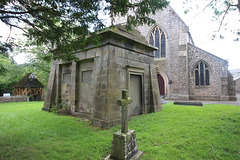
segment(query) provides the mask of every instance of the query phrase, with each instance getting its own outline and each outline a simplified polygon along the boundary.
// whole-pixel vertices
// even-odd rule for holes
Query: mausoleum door
[[[159,74],[157,74],[158,81],[159,91],[160,91],[160,95],[165,95],[165,83],[163,77]]]
[[[130,74],[130,86],[129,97],[131,97],[133,101],[130,105],[129,103],[129,113],[131,116],[134,115],[138,115],[142,113],[142,76],[140,75],[136,75]]]

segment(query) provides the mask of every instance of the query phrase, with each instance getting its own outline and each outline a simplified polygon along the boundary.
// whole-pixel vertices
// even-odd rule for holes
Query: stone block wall
[[[228,82],[228,98],[229,96],[228,100],[231,101],[237,101],[236,92],[236,84],[233,80],[233,78],[232,74],[228,71],[227,70]]]
[[[165,91],[166,97],[164,98],[171,99],[187,100],[191,99],[196,100],[198,99],[203,100],[229,100],[233,98],[229,98],[234,95],[233,87],[232,83],[233,81],[229,79],[227,72],[227,61],[226,61],[203,50],[195,46],[188,27],[172,8],[168,6],[162,10],[158,11],[155,15],[150,14],[149,16],[156,21],[156,25],[150,26],[146,25],[135,27],[148,42],[152,30],[157,26],[165,33],[166,37],[166,57],[164,58],[155,59],[156,70],[157,74],[159,74],[163,77],[165,84]],[[195,83],[194,79],[193,66],[200,60],[207,62],[210,66],[211,71],[210,80],[211,85],[204,87],[197,87],[193,84]],[[115,24],[121,23],[122,24],[126,23],[127,17],[116,17]],[[133,14],[130,10],[129,14]],[[159,86],[155,86],[156,88]]]
[[[60,64],[59,67],[59,79],[60,83],[59,81],[59,86],[62,86],[59,89],[60,94],[58,95],[61,95],[57,98],[61,98],[62,103],[64,103],[68,105],[70,105],[71,88],[72,87],[71,78],[72,67],[72,63],[67,63],[65,64]]]
[[[189,80],[188,78],[189,84],[189,99],[192,100],[230,100],[232,95],[234,98],[234,91],[233,80],[231,80],[231,77],[228,72],[227,67],[227,61],[221,59],[205,51],[190,44],[188,44],[188,67],[189,73],[188,71]],[[196,86],[195,83],[195,76],[194,71],[196,64],[200,61],[204,61],[207,65],[208,63],[210,74],[210,85],[208,86]]]
[[[122,89],[129,88],[129,84],[128,80],[131,73],[141,74],[143,77],[143,94],[141,114],[148,113],[153,110],[155,110],[150,107],[153,106],[152,98],[149,93],[152,91],[150,87],[151,83],[150,69],[150,64],[154,64],[153,58],[146,55],[137,53],[129,48],[135,47],[130,45],[128,46],[124,46],[125,48],[113,45],[104,46],[101,58],[102,57],[103,61],[101,62],[99,74],[98,78],[99,80],[97,84],[97,89],[98,95],[96,95],[96,100],[92,123],[98,126],[105,126],[107,128],[111,126],[120,122],[121,114],[121,107],[116,104],[117,100],[121,97]],[[121,41],[117,41],[118,45],[122,43]],[[107,122],[102,121],[105,118]],[[97,119],[102,119],[100,121]]]
[[[9,96],[7,97],[0,97],[0,103],[15,102],[23,102],[27,101],[27,96]]]
[[[152,55],[155,48],[152,47],[140,38],[139,38],[121,30],[105,31],[100,35],[101,45],[95,46],[87,46],[85,50],[74,53],[79,60],[72,62],[65,62],[58,60],[54,61],[52,66],[48,84],[47,97],[44,104],[43,110],[49,110],[52,103],[58,103],[59,97],[63,103],[70,105],[73,114],[80,115],[91,119],[93,125],[102,127],[103,128],[109,128],[121,121],[121,107],[117,105],[117,100],[121,98],[122,89],[130,90],[130,79],[131,75],[139,75],[141,78],[141,90],[139,93],[141,97],[141,111],[135,114],[143,114],[155,111],[159,111],[162,109],[161,104],[159,90],[152,87],[152,85],[157,85],[157,81],[154,60]]]
[[[171,99],[177,99],[188,100],[188,90],[185,88],[188,88],[188,77],[186,73],[188,72],[187,61],[186,54],[187,56],[187,52],[186,43],[193,43],[189,34],[189,28],[169,5],[168,7],[160,11],[155,15],[150,15],[150,17],[156,20],[158,26],[164,31],[167,37],[166,44],[166,58],[155,59],[155,63],[158,69],[165,74],[167,78],[167,82],[171,82],[166,84],[166,88],[165,92],[167,93],[166,98]],[[137,28],[146,39],[148,40],[151,31],[155,26],[142,25],[144,26],[138,26]]]
[[[222,60],[213,55],[202,50],[201,49],[189,44],[188,47],[188,57],[189,81],[189,99],[194,100],[221,100],[221,96],[222,90],[221,91],[222,85],[222,81],[219,75],[221,75],[221,71],[222,67],[221,62]],[[203,61],[207,63],[210,69],[210,85],[208,86],[195,86],[195,76],[194,72],[196,64],[200,61]]]
[[[240,93],[240,78],[236,80],[235,79],[236,88],[236,92],[239,93]]]

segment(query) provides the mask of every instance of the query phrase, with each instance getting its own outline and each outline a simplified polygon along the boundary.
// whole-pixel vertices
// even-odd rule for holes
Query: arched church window
[[[205,62],[201,61],[196,64],[194,74],[195,72],[195,85],[198,86],[209,86],[210,84],[210,79],[209,68],[207,64]]]
[[[157,26],[156,26],[152,31],[148,40],[150,44],[158,48],[158,50],[156,51],[154,51],[155,58],[162,58],[166,57],[166,37],[164,32]]]

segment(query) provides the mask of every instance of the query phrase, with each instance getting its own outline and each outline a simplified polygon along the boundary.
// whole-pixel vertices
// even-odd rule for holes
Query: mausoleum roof
[[[110,32],[114,34],[118,35],[123,38],[130,39],[128,40],[134,41],[140,44],[152,49],[153,50],[158,50],[158,48],[154,46],[153,46],[146,41],[145,37],[141,35],[141,34],[138,30],[134,29],[134,28],[130,31],[127,30],[125,25],[118,24],[118,25],[113,26],[115,27],[107,28],[106,30],[102,31],[99,32],[99,35],[105,35],[103,34],[108,33]]]

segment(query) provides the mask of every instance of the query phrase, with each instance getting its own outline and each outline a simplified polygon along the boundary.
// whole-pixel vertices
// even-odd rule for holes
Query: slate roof
[[[22,88],[26,87],[31,88],[42,88],[44,87],[37,79],[34,75],[33,73],[28,73],[17,83],[16,83],[14,87],[17,88]],[[32,78],[29,77],[31,76]]]

